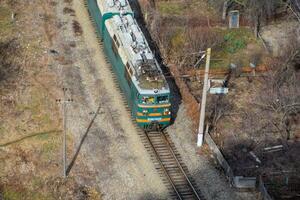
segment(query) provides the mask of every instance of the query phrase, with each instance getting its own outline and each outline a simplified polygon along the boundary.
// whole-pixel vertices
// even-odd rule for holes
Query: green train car
[[[104,50],[110,62],[117,77],[120,87],[125,95],[133,117],[139,126],[146,129],[156,127],[163,128],[170,124],[171,117],[170,106],[170,92],[168,84],[157,61],[154,56],[141,30],[136,21],[132,10],[127,0],[88,0],[88,8],[91,16],[95,22],[97,31],[104,43]]]

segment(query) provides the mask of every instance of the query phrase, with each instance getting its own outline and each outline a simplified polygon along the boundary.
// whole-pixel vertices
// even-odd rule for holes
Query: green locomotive
[[[127,0],[88,0],[88,8],[91,16],[95,22],[97,31],[104,43],[104,50],[112,66],[113,70],[117,77],[120,87],[125,95],[128,103],[131,109],[131,113],[138,125],[144,128],[158,127],[163,128],[170,124],[171,117],[170,106],[170,92],[168,84],[157,61],[154,56],[141,30],[136,21],[132,10]]]

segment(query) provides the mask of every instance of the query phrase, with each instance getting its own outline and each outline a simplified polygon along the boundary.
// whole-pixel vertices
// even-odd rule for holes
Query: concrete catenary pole
[[[66,112],[66,105],[67,103],[66,98],[66,94],[67,88],[63,88],[63,99],[64,97],[62,105],[63,109],[63,146],[62,144],[63,148],[63,176],[65,179],[67,175],[66,172],[66,161],[67,163],[66,158],[66,130],[67,126],[66,121],[67,123],[66,115],[67,117]]]
[[[67,132],[67,104],[73,102],[73,99],[69,98],[69,99],[66,98],[66,94],[68,90],[68,88],[62,88],[63,92],[63,99],[56,99],[56,102],[61,104],[62,108],[62,118],[63,128],[62,149],[62,155],[63,173],[63,177],[66,178],[67,176],[66,166],[67,166],[67,143],[66,139],[67,140],[66,136]]]
[[[205,112],[206,100],[208,88],[208,84],[209,68],[210,64],[211,48],[208,48],[207,50],[206,57],[206,61],[204,79],[204,83],[203,88],[201,105],[200,110],[199,126],[198,131],[197,146],[200,147],[202,146],[204,137],[204,128]]]

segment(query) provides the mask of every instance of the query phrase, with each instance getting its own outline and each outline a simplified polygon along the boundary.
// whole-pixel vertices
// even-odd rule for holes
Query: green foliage
[[[241,29],[231,29],[225,33],[224,37],[224,41],[225,51],[228,53],[233,54],[246,47],[248,43],[256,42],[255,38],[253,38],[253,34],[250,31],[250,30],[243,28],[239,28]]]
[[[179,15],[183,14],[183,12],[182,5],[179,3],[163,2],[161,2],[158,4],[159,12],[163,14],[174,15]]]
[[[4,189],[3,195],[3,199],[6,200],[17,200],[22,199],[22,194],[23,193],[19,192],[13,190],[7,189],[5,191]]]
[[[223,29],[213,31],[220,31],[224,40],[221,45],[214,48],[212,52],[212,58],[215,58],[211,62],[211,68],[227,68],[230,63],[236,63],[238,59],[241,61],[243,66],[247,66],[249,64],[250,56],[253,54],[249,52],[255,52],[260,49],[261,45],[256,39],[253,34],[251,30],[247,28],[238,28],[240,29],[221,30]],[[246,48],[250,44],[251,49]],[[256,50],[252,49],[255,48]]]
[[[239,32],[233,31],[232,31],[228,33],[224,36],[224,38],[226,45],[226,50],[227,52],[232,54],[237,52],[237,51],[246,47],[246,41],[243,35],[240,35]]]

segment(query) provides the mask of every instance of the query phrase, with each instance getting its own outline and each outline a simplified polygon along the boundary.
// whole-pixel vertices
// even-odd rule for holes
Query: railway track
[[[140,128],[137,125],[134,121],[134,119],[132,119],[134,125],[138,131],[138,133],[154,164],[156,169],[160,175],[164,183],[168,189],[170,193],[171,199],[177,199],[182,200],[187,199],[204,200],[199,189],[196,188],[196,184],[189,173],[174,145],[171,141],[169,137],[168,133],[161,131],[144,131]],[[119,91],[122,95],[122,100],[125,107],[130,116],[130,109],[128,105],[124,95],[120,87],[117,83],[117,79],[109,62],[107,56],[105,56],[106,63],[110,66],[110,70],[113,76],[114,81]],[[95,33],[97,37],[100,48],[103,49],[103,44],[100,37],[95,29]],[[95,22],[89,13],[89,17],[94,27],[95,27]],[[84,0],[84,4],[87,10],[87,0]]]
[[[142,131],[142,129],[139,133],[143,143],[147,150],[154,164],[156,169],[160,175],[164,183],[167,187],[170,193],[170,196],[174,199],[191,199],[202,200],[204,199],[199,189],[198,190],[194,181],[188,171],[174,145],[171,141],[169,136],[167,132],[161,131]]]

